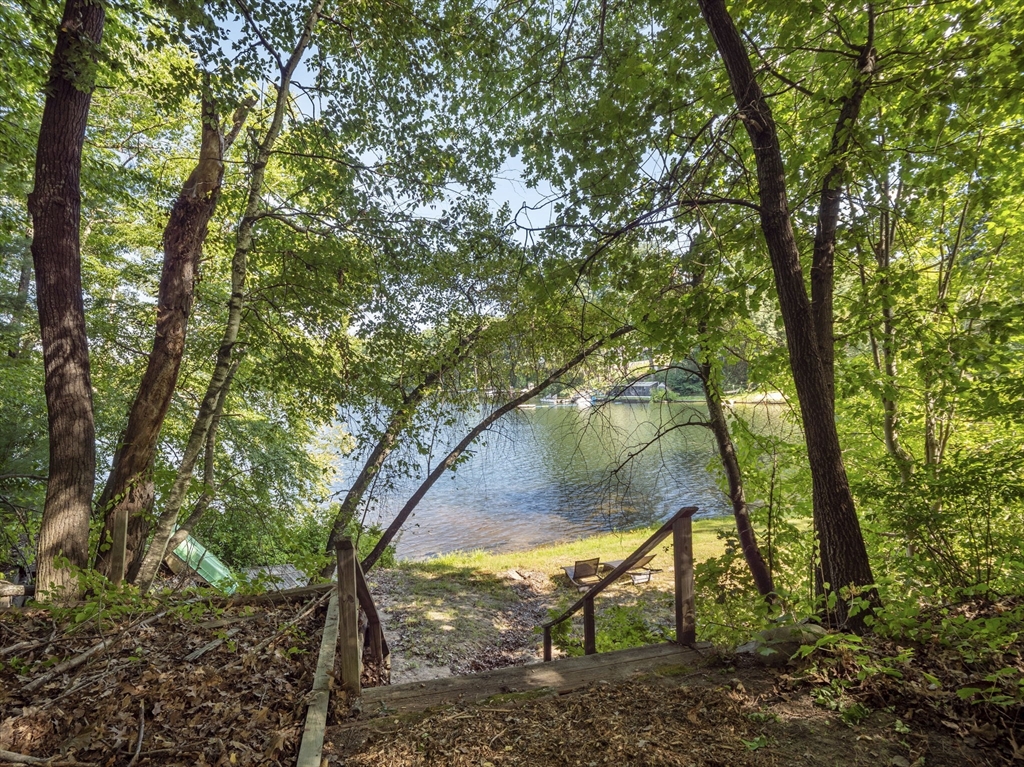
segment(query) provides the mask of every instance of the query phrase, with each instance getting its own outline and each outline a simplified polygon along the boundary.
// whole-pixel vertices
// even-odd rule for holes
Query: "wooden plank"
[[[477,674],[433,680],[428,682],[366,689],[363,696],[363,710],[370,714],[414,711],[457,702],[476,702],[498,694],[513,692],[528,692],[545,689],[560,693],[577,689],[597,681],[614,681],[627,679],[639,673],[667,665],[686,665],[699,663],[701,656],[699,652],[667,643],[661,645],[569,659],[522,667],[505,668]]]
[[[679,644],[692,645],[696,640],[695,625],[695,599],[692,542],[692,519],[688,516],[677,518],[673,526],[676,630],[676,640]]]
[[[5,597],[22,596],[26,595],[26,586],[23,584],[17,584],[6,581],[0,581],[0,597]],[[33,588],[29,587],[33,591],[30,593],[35,593]]]
[[[338,637],[339,621],[339,609],[337,591],[330,598],[318,660],[304,727],[303,734],[296,763],[297,767],[320,767],[328,711],[330,680],[333,674]]]
[[[379,665],[383,665],[386,659],[391,655],[382,627],[379,615],[364,575],[361,565],[357,559],[356,564],[356,582],[359,605],[367,616],[367,630],[375,662]]]
[[[586,655],[591,655],[596,654],[596,635],[595,612],[594,600],[593,596],[589,596],[584,601],[584,651]]]
[[[340,663],[339,674],[342,687],[355,696],[360,695],[361,652],[359,638],[357,588],[357,564],[354,546],[352,540],[346,537],[338,541],[336,548],[337,553],[338,573]]]
[[[545,673],[547,669],[554,668],[557,674],[569,675],[614,667],[621,664],[642,664],[660,659],[665,663],[691,651],[672,643],[661,644],[589,656],[579,656],[559,659],[550,664],[539,664],[490,670],[456,677],[448,677],[385,687],[368,688],[363,691],[364,709],[368,700],[395,699],[417,695],[424,691],[441,691],[479,681],[491,682],[497,687],[504,686],[515,687],[518,680],[532,678]]]
[[[548,669],[554,669],[553,674],[569,676],[585,673],[599,673],[619,665],[641,665],[661,659],[669,659],[691,652],[672,643],[662,644],[589,656],[582,656],[560,659],[550,664],[535,664],[517,667],[509,667],[455,677],[449,677],[388,687],[367,688],[364,692],[364,701],[373,698],[396,699],[434,692],[442,692],[452,688],[486,682],[498,687],[515,687],[518,682],[535,678],[550,679]]]

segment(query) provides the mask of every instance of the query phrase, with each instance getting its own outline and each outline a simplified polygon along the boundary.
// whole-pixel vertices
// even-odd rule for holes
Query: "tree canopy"
[[[234,566],[301,561],[318,573],[325,552],[393,474],[415,470],[400,445],[455,471],[467,447],[528,390],[657,375],[702,394],[747,563],[762,595],[825,601],[829,615],[853,627],[888,596],[888,579],[917,578],[957,587],[1019,582],[1024,410],[1024,296],[1021,9],[1015,3],[722,3],[474,3],[469,0],[403,0],[397,3],[67,3],[61,15],[50,3],[0,4],[5,76],[0,84],[0,559],[6,572],[38,570],[39,586],[74,587],[73,567],[150,587],[166,547],[193,530]],[[728,404],[727,387],[784,395],[797,434],[758,434]],[[332,451],[357,451],[365,473],[339,507],[331,505]],[[541,227],[502,178],[511,166],[544,197]],[[480,423],[442,447],[434,438],[439,423],[452,428],[491,391]],[[652,361],[639,376],[613,365],[614,356]],[[796,533],[809,518],[813,542]]]

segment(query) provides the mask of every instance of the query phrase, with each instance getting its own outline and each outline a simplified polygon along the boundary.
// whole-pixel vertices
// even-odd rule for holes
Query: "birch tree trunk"
[[[219,400],[225,395],[230,385],[232,363],[237,357],[235,348],[241,324],[249,253],[252,249],[254,228],[259,218],[266,171],[274,146],[281,132],[289,104],[292,78],[313,37],[325,0],[314,0],[300,35],[290,56],[281,68],[273,115],[266,133],[257,148],[252,165],[246,204],[237,228],[234,254],[232,259],[231,294],[228,306],[228,318],[218,351],[216,363],[187,442],[174,483],[165,500],[158,524],[164,529],[173,529],[190,486],[196,463],[205,443]],[[134,582],[139,573],[144,553],[140,544],[129,569],[129,580]],[[149,560],[159,564],[165,555],[167,538],[150,543],[155,549]]]
[[[162,562],[168,551],[172,552],[190,533],[193,528],[204,516],[216,492],[214,464],[217,431],[228,391],[241,360],[237,357],[233,362],[225,385],[222,389],[206,436],[204,457],[203,491],[185,522],[175,530],[177,516],[161,515],[156,524],[152,540],[141,562],[135,582],[141,592],[146,593],[151,588]]]

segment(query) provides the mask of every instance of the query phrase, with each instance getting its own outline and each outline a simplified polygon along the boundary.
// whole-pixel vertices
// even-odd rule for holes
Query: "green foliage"
[[[662,627],[651,623],[649,606],[641,604],[627,605],[610,605],[599,607],[595,616],[596,646],[599,653],[650,645],[670,639]],[[580,625],[580,614],[573,620],[564,621],[554,626],[551,631],[553,645],[570,657],[584,654]],[[558,617],[569,604],[563,607],[549,609],[549,618]]]
[[[887,532],[877,537],[875,543],[892,570],[915,582],[958,588],[981,586],[998,591],[1018,591],[1024,586],[1022,548],[1024,524],[1024,452],[1014,440],[1003,439],[958,450],[945,458],[941,471],[921,471],[906,479],[884,474],[867,478],[858,486],[869,510],[873,530]]]

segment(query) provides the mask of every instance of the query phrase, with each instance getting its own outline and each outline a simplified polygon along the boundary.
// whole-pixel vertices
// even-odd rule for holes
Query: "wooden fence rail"
[[[362,607],[367,616],[368,623],[366,635],[375,662],[383,669],[388,656],[388,648],[381,629],[380,619],[357,559],[353,542],[347,537],[339,540],[336,547],[338,580],[330,599],[321,647],[303,734],[297,759],[297,767],[320,767],[328,710],[331,677],[337,678],[341,688],[354,698],[361,694],[361,673],[362,643],[359,636],[358,609]]]
[[[552,628],[570,618],[582,608],[584,613],[584,651],[586,655],[596,654],[595,597],[619,578],[635,567],[638,561],[648,554],[669,534],[673,534],[675,589],[676,640],[678,644],[691,645],[695,642],[695,607],[692,538],[692,516],[699,507],[684,507],[664,523],[657,531],[599,582],[592,587],[573,605],[557,617],[543,624],[544,661],[552,661]]]

